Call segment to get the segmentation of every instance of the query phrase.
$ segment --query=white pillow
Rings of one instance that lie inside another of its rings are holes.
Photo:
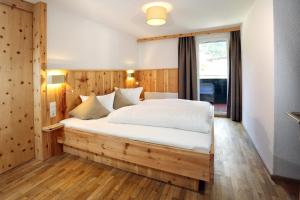
[[[115,94],[115,92],[105,95],[99,96],[97,96],[98,101],[109,111],[111,112],[114,111],[113,106]],[[80,95],[80,97],[82,101],[83,102],[87,100],[89,96],[84,96]]]
[[[140,96],[143,90],[143,87],[139,87],[135,88],[114,88],[116,89],[114,90],[119,89],[122,95],[127,98],[130,102],[134,104],[138,104],[140,101]]]

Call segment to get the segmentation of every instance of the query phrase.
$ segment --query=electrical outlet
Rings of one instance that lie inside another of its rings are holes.
[[[50,107],[49,105],[50,109],[50,118],[52,118],[56,117],[56,102],[50,102]]]

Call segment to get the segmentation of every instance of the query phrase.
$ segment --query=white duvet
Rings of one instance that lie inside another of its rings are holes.
[[[177,99],[163,99],[159,100],[148,100],[144,101],[137,105],[132,106],[124,107],[113,112],[108,116],[108,122],[112,123],[127,124],[150,126],[159,127],[181,129],[181,130],[197,132],[206,133],[210,133],[213,115],[212,107],[210,103],[198,101],[193,101]]]

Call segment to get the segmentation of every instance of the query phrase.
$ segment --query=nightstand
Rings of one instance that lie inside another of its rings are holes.
[[[57,142],[57,138],[61,136],[64,129],[64,124],[58,123],[56,124],[50,125],[42,128],[44,140],[45,141],[44,148],[46,148],[46,152],[45,159],[51,158],[51,157],[62,154],[63,152],[63,146]]]

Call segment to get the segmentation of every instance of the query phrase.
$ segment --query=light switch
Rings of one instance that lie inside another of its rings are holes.
[[[50,102],[50,118],[52,118],[56,117],[56,102]]]

